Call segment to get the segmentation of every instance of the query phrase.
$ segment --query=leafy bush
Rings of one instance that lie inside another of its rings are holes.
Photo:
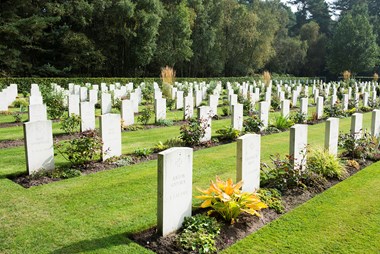
[[[338,158],[335,155],[331,154],[327,151],[321,149],[317,149],[311,151],[310,155],[308,155],[307,162],[307,168],[312,171],[325,177],[332,178],[337,178],[342,179],[347,178],[348,174],[344,166],[340,162]]]
[[[285,191],[291,189],[303,188],[312,187],[322,188],[327,181],[323,177],[311,172],[304,168],[300,167],[294,167],[292,163],[292,157],[287,155],[285,159],[281,159],[278,154],[275,156],[271,156],[272,164],[273,162],[274,167],[271,167],[266,164],[262,164],[261,173],[261,180],[260,184],[266,188],[275,188],[281,191]]]
[[[163,143],[165,144],[163,145],[167,145],[170,149],[170,147],[180,147],[184,146],[184,144],[182,140],[178,137],[176,137],[174,138],[169,139]]]
[[[274,110],[279,110],[281,105],[281,102],[279,97],[277,96],[272,96],[271,102],[271,106],[273,109]]]
[[[29,105],[27,101],[23,98],[19,98],[21,99],[16,99],[12,104],[13,107],[18,108],[22,106],[23,107],[28,107]]]
[[[145,158],[150,157],[148,156],[154,152],[151,149],[147,148],[139,148],[137,149],[133,152],[133,156],[134,155],[141,158]]]
[[[292,121],[297,124],[302,124],[306,122],[307,120],[307,115],[303,113],[299,112],[296,113],[296,114],[291,117]]]
[[[66,133],[73,135],[74,133],[78,133],[80,131],[81,117],[75,114],[71,114],[70,116],[65,116],[61,119],[60,124],[61,124],[60,129]]]
[[[160,141],[153,147],[153,151],[157,153],[158,152],[160,152],[169,148],[169,146],[165,144]]]
[[[232,128],[231,126],[228,126],[222,129],[217,130],[216,133],[219,134],[218,139],[220,140],[229,141],[233,141],[237,139],[240,135],[240,131]]]
[[[173,125],[173,121],[168,119],[162,119],[158,120],[155,124],[155,125],[162,126],[171,126]]]
[[[340,118],[341,117],[345,117],[346,115],[341,106],[342,105],[336,104],[333,105],[335,106],[329,107],[325,107],[324,110],[324,114],[328,117],[336,117]]]
[[[355,138],[355,134],[347,133],[349,134],[340,134],[339,137],[339,147],[343,148],[345,151],[343,154],[348,157],[352,159],[365,159],[371,155],[373,153],[377,152],[378,150],[378,143],[377,139],[367,132],[364,132],[361,138]]]
[[[172,110],[175,104],[175,100],[170,98],[166,98],[166,107],[170,110]]]
[[[143,124],[143,125],[147,125],[152,116],[153,112],[153,111],[152,107],[148,106],[143,109],[142,110],[137,119],[138,121],[139,122]]]
[[[98,160],[100,159],[102,151],[102,141],[98,133],[94,130],[89,130],[80,133],[76,135],[74,139],[61,142],[56,144],[57,149],[65,159],[69,161],[75,165],[82,165],[91,161]]]
[[[294,125],[294,122],[287,117],[280,116],[275,118],[275,122],[272,125],[276,128],[282,131],[289,129],[290,127]]]
[[[194,251],[198,251],[198,253],[211,253],[216,252],[215,239],[220,233],[220,225],[215,218],[211,217],[202,214],[198,214],[191,217],[185,217],[183,224],[183,230],[179,237],[179,242],[183,249],[188,250]]]
[[[256,116],[253,116],[248,118],[243,121],[243,125],[245,132],[253,132],[257,133],[260,132],[261,128],[264,126],[262,121]]]
[[[58,167],[52,170],[43,170],[36,172],[29,176],[30,179],[39,179],[43,177],[46,177],[56,179],[67,179],[79,176],[81,175],[81,172],[79,170],[67,167]]]
[[[367,106],[362,106],[361,108],[360,106],[360,111],[363,112],[368,112],[372,111],[372,108]]]
[[[272,189],[261,188],[257,193],[261,201],[265,203],[269,208],[273,209],[278,213],[283,213],[285,212],[285,208],[281,198],[281,196],[280,192],[276,189],[270,188]]]
[[[231,178],[226,181],[222,181],[219,177],[216,177],[216,182],[211,181],[211,186],[206,190],[199,190],[203,195],[195,197],[204,201],[203,202],[200,207],[203,208],[211,208],[208,213],[210,214],[215,212],[222,216],[223,219],[228,222],[234,223],[239,215],[243,212],[253,215],[260,216],[260,215],[257,211],[267,207],[264,203],[260,201],[259,197],[254,193],[245,192],[241,192],[242,180],[234,185]]]
[[[14,117],[14,122],[17,123],[21,123],[22,121],[22,113],[20,112],[13,112],[12,116]]]
[[[206,120],[198,119],[200,120],[192,119],[188,119],[185,124],[180,127],[180,135],[179,137],[186,146],[191,146],[198,145],[200,144],[200,140],[205,134],[206,126],[205,128],[203,122]]]
[[[229,114],[229,107],[225,106],[223,107],[222,108],[222,115],[224,116],[228,116]]]
[[[65,112],[66,108],[64,105],[64,97],[62,94],[58,93],[51,93],[44,96],[44,102],[46,103],[47,107],[47,112],[50,118],[53,119],[58,119],[62,117],[62,116]]]

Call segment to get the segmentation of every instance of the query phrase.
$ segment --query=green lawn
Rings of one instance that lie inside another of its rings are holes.
[[[78,253],[82,252],[95,253],[151,253],[131,241],[126,237],[132,233],[140,231],[156,225],[157,160],[144,163],[120,168],[31,188],[25,189],[5,178],[0,179],[0,253]],[[236,142],[194,152],[193,187],[205,188],[217,174],[223,178],[231,177],[235,180]],[[356,186],[363,189],[369,187],[363,192],[362,203],[368,202],[360,215],[355,217],[359,224],[368,225],[368,233],[372,232],[371,228],[379,219],[377,209],[368,209],[378,207],[378,199],[364,194],[370,192],[379,198],[379,189],[378,170],[377,175],[367,176],[365,172],[372,172],[377,169],[373,167],[344,183],[348,190],[354,192]],[[316,238],[314,244],[318,245],[317,238],[325,239],[318,248],[323,248],[327,243],[339,247],[341,241],[360,241],[352,238],[360,237],[361,241],[373,241],[373,235],[364,233],[358,236],[351,233],[353,229],[342,222],[340,238],[336,231],[309,233],[307,238]],[[25,170],[24,148],[0,149],[0,177]],[[268,162],[269,155],[277,152],[283,154],[288,153],[289,131],[282,133],[262,137],[262,159]],[[314,146],[323,146],[325,124],[309,126],[309,143]],[[273,240],[284,241],[283,249],[291,253],[304,253],[298,251],[302,246],[302,241],[291,238],[271,238],[270,231],[266,237]],[[317,205],[321,203],[329,204],[335,209],[341,211],[337,205],[327,197],[325,202],[312,201],[310,210],[305,218],[323,216]],[[149,139],[146,144],[159,135],[177,135],[171,131],[178,130],[179,126],[157,129],[158,133],[145,132],[145,139]],[[308,220],[289,219],[296,210],[275,223],[308,224]],[[352,197],[351,204],[359,200],[356,196],[347,194],[336,190],[337,202]],[[350,124],[350,118],[340,120],[341,130],[347,132]],[[364,115],[365,128],[370,125],[370,112]],[[319,223],[313,223],[322,229],[325,220],[321,219]],[[243,248],[252,249],[253,243],[249,242]],[[271,248],[271,243],[262,243],[263,247]],[[361,215],[372,216],[371,221]],[[340,220],[350,219],[336,215]],[[130,132],[130,135],[136,135],[140,132]],[[333,223],[326,221],[326,227]],[[289,231],[302,231],[297,228]],[[341,207],[348,210],[351,206]],[[305,252],[311,251],[312,245]],[[127,144],[128,138],[122,143]],[[128,148],[123,147],[123,153]],[[194,199],[193,204],[199,204]],[[283,230],[289,230],[289,226]],[[338,226],[340,221],[335,222]],[[287,235],[286,231],[281,233]]]

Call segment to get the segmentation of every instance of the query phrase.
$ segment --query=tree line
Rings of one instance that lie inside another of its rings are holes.
[[[346,69],[354,73],[374,74],[379,69],[380,21],[380,0],[337,0],[330,8],[325,0],[288,0],[297,6],[296,13],[278,0],[101,0],[1,0],[0,8],[0,76],[38,76],[43,77],[60,76],[64,77],[77,76],[122,76],[126,77],[157,76],[162,66],[172,66],[177,72],[177,76],[194,77],[238,76],[252,75],[266,70],[281,74],[285,73],[302,76],[338,75]],[[338,15],[336,19],[331,18],[333,14]]]

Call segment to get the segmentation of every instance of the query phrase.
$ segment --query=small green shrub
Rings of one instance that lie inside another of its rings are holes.
[[[297,188],[305,189],[308,187],[315,187],[319,189],[323,189],[323,186],[327,183],[326,179],[321,176],[309,171],[305,168],[301,167],[294,167],[292,163],[292,157],[287,155],[285,159],[281,159],[279,154],[275,156],[271,156],[272,164],[275,166],[271,167],[266,164],[262,164],[261,171],[261,179],[260,183],[262,187],[269,188],[275,188],[281,191],[285,191],[291,189],[299,189]]]
[[[328,117],[339,117],[337,118],[345,117],[346,115],[341,106],[342,105],[337,104],[333,104],[335,105],[331,107],[325,107],[324,110],[324,114]]]
[[[102,147],[103,143],[98,133],[94,130],[89,130],[80,133],[76,135],[74,139],[61,142],[56,144],[57,149],[65,159],[69,161],[75,165],[82,165],[95,160],[99,160],[101,156],[102,152]]]
[[[273,127],[274,127],[282,131],[289,129],[290,127],[294,125],[294,122],[287,117],[280,116],[275,118],[275,122],[273,123]]]
[[[243,121],[243,125],[245,132],[252,132],[256,133],[260,132],[262,127],[264,126],[262,121],[256,116],[251,116]]]
[[[271,102],[271,106],[273,109],[274,110],[279,110],[280,108],[281,102],[279,97],[277,96],[272,96]]]
[[[240,135],[240,131],[232,128],[231,126],[228,126],[222,129],[217,130],[216,133],[219,134],[218,139],[221,141],[233,141],[237,139]]]
[[[200,120],[192,119],[188,119],[185,124],[180,127],[180,135],[179,137],[186,146],[191,146],[198,145],[200,144],[200,140],[205,134],[206,126],[205,128],[203,122],[206,120],[198,119]]]
[[[298,124],[302,124],[306,122],[307,120],[307,115],[303,113],[299,112],[296,113],[296,114],[291,117],[291,119],[294,123]]]
[[[372,154],[378,152],[378,143],[377,139],[367,132],[363,132],[362,137],[360,138],[355,138],[355,134],[347,133],[349,134],[340,134],[339,137],[339,146],[344,149],[343,155],[344,155],[352,159],[364,159],[368,158]]]
[[[22,98],[18,99],[17,99],[12,103],[12,107],[17,108],[22,107],[20,106],[24,107],[28,107],[29,105],[29,104],[26,99]]]
[[[169,146],[165,144],[160,141],[153,147],[153,150],[155,153],[160,152],[169,148]]]
[[[79,132],[80,131],[81,117],[75,114],[71,114],[70,116],[65,116],[61,119],[60,124],[60,129],[66,133],[72,135]]]
[[[271,189],[261,188],[257,193],[261,201],[265,203],[269,208],[274,209],[277,213],[281,214],[285,212],[285,209],[280,192],[276,189],[270,188]]]
[[[170,98],[166,98],[166,105],[167,109],[172,110],[175,104],[175,100]]]
[[[48,174],[46,174],[52,178],[68,179],[71,178],[81,176],[81,174],[80,170],[75,169],[71,168],[57,168],[51,171],[48,171]]]
[[[184,144],[182,140],[178,137],[173,138],[169,139],[164,142],[164,145],[166,145],[170,148],[171,147],[180,147],[184,146]]]
[[[162,119],[158,120],[155,124],[155,125],[160,126],[173,126],[173,121],[168,119]]]
[[[315,149],[310,152],[307,158],[307,168],[315,173],[320,174],[327,178],[335,178],[342,179],[347,178],[348,174],[344,166],[341,164],[339,160],[335,155],[331,154],[327,151],[320,149]]]
[[[222,106],[222,115],[224,116],[228,116],[229,114],[229,107],[224,106],[223,108]]]
[[[140,158],[146,158],[154,152],[151,149],[147,148],[139,148],[135,150],[134,149],[133,155]]]
[[[46,103],[47,107],[47,112],[50,118],[53,119],[58,119],[62,117],[65,112],[66,108],[64,104],[64,96],[61,94],[53,93],[51,93],[44,96],[44,102]]]
[[[200,214],[194,216],[185,218],[183,224],[183,230],[179,237],[179,242],[182,248],[189,251],[196,251],[199,253],[213,253],[217,251],[215,244],[215,239],[220,233],[220,226],[215,218]]]
[[[153,114],[153,110],[152,107],[148,106],[143,109],[142,110],[137,119],[138,121],[139,122],[143,124],[143,125],[147,125],[151,118]]]

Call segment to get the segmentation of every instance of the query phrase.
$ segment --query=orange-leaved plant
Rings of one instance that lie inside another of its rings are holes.
[[[246,192],[241,192],[242,180],[234,185],[231,177],[227,181],[223,181],[218,177],[216,177],[216,182],[211,180],[210,186],[207,190],[203,190],[197,189],[204,195],[197,196],[195,197],[204,201],[200,206],[202,208],[212,208],[208,213],[218,212],[224,219],[232,224],[236,221],[237,217],[243,212],[253,215],[260,216],[259,212],[256,212],[268,206],[260,200],[258,196],[254,193]]]

